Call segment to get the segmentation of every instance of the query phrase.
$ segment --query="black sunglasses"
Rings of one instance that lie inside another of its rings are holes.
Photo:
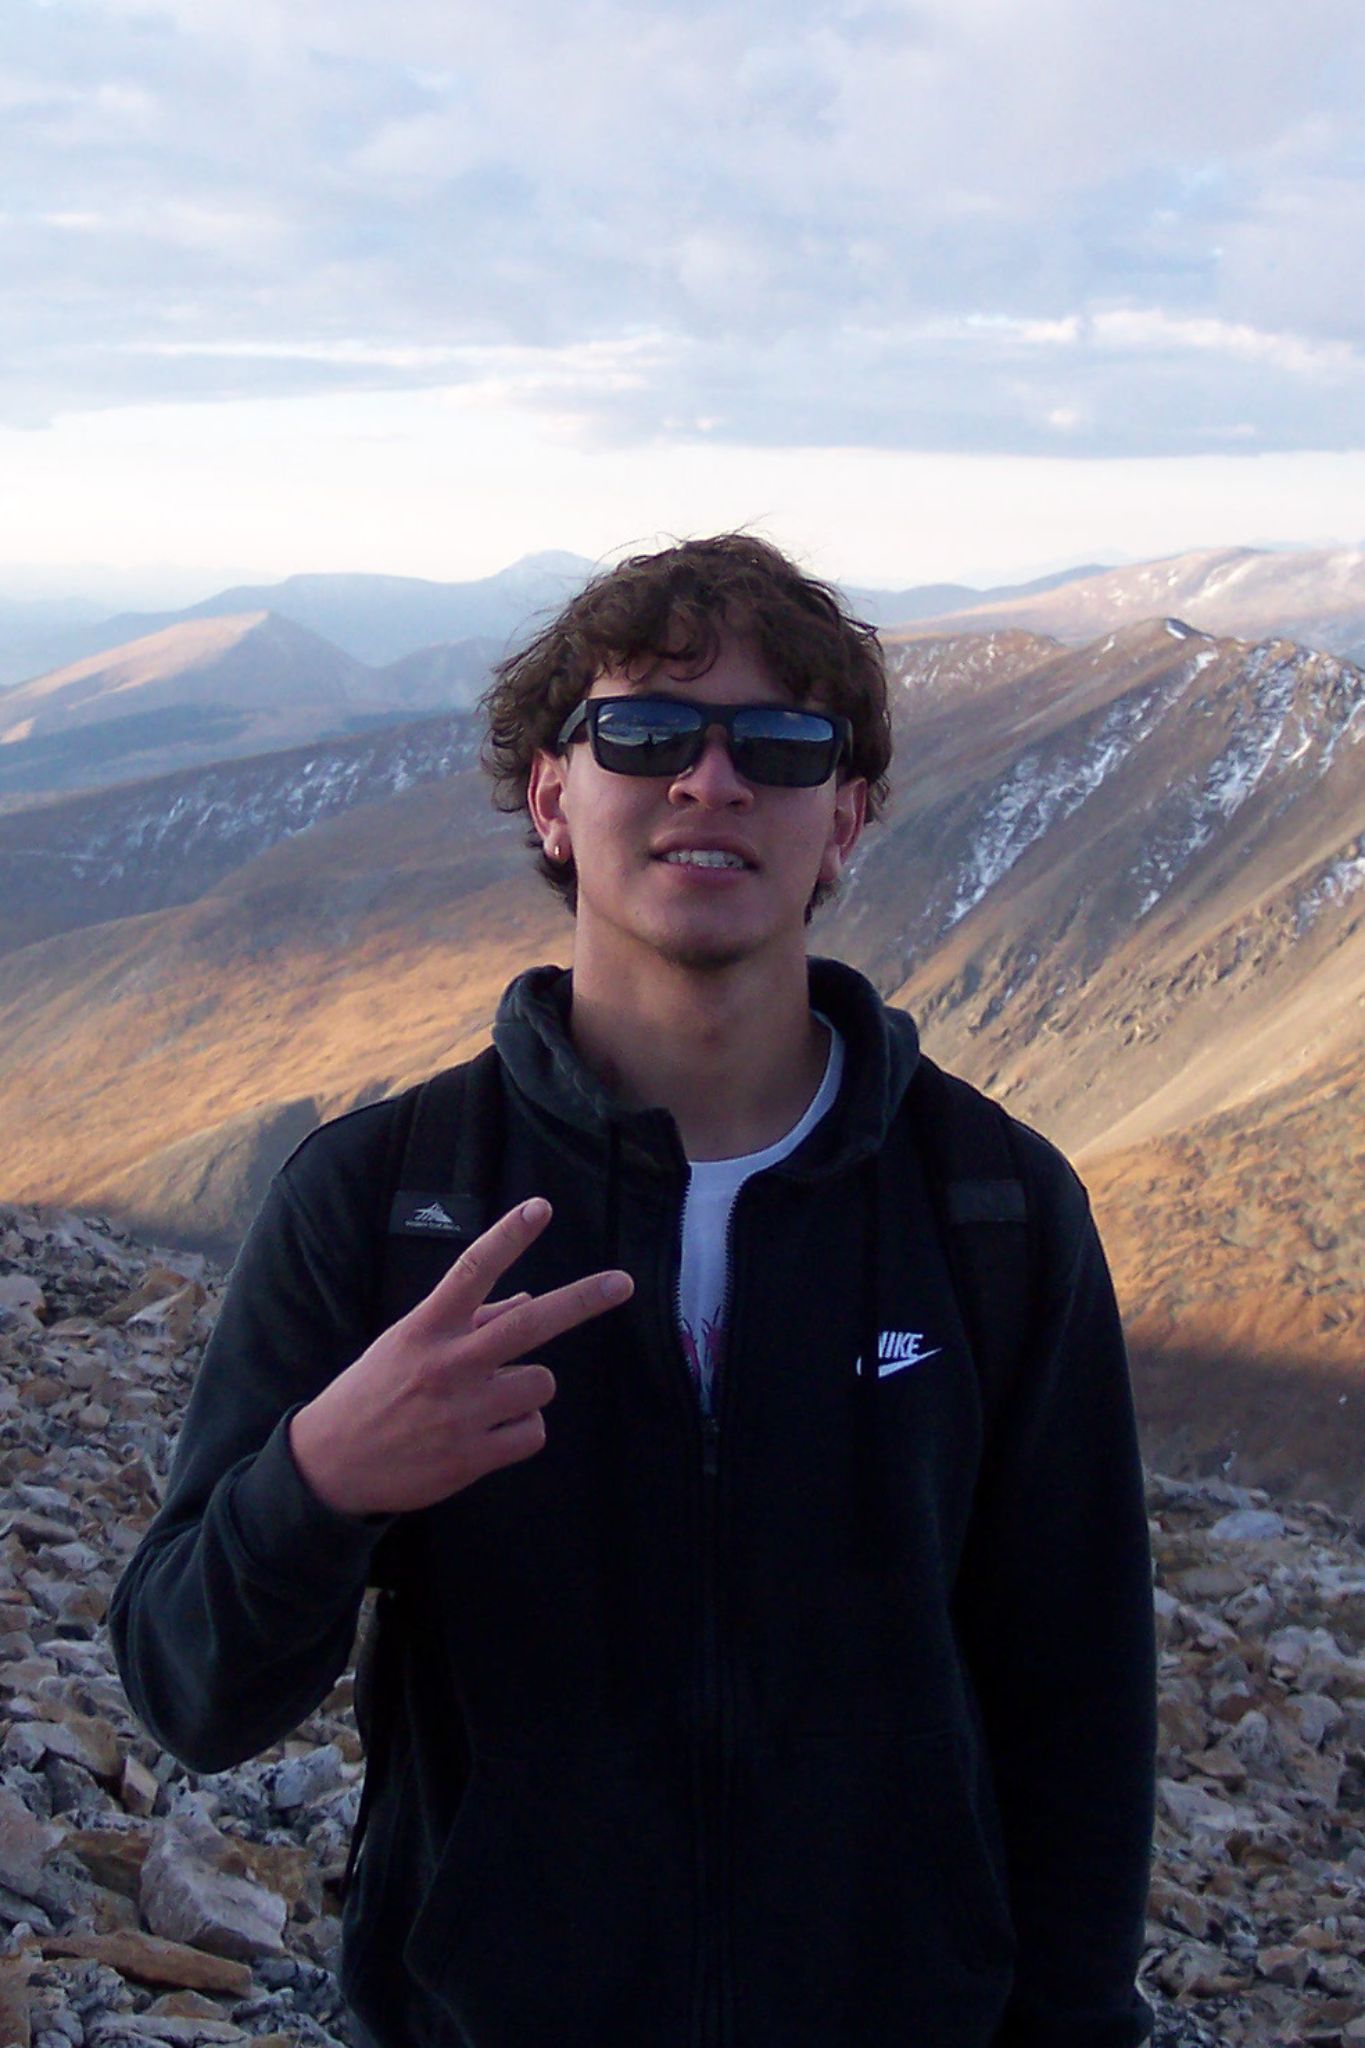
[[[734,768],[745,780],[765,786],[809,788],[825,782],[851,746],[851,723],[844,717],[782,705],[762,704],[718,705],[656,695],[623,695],[582,700],[561,726],[557,742],[559,750],[586,734],[598,765],[611,772],[637,776],[675,777],[690,770],[702,756],[710,728],[723,728]]]

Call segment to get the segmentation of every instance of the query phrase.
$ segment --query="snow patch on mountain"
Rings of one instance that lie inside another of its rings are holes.
[[[1365,675],[1352,665],[1277,642],[1251,649],[1240,679],[1250,687],[1251,703],[1238,717],[1233,734],[1197,782],[1192,777],[1174,787],[1155,820],[1137,870],[1142,889],[1136,916],[1144,917],[1213,838],[1218,825],[1229,821],[1263,786],[1303,765],[1312,778],[1326,774],[1342,741],[1354,743],[1365,731]],[[1296,783],[1288,778],[1280,809],[1292,799]]]
[[[1351,663],[1322,658],[1319,663],[1319,697],[1326,734],[1321,761],[1322,772],[1327,773],[1341,745],[1355,746],[1365,737],[1365,671]]]
[[[1019,756],[996,787],[955,876],[952,902],[938,929],[940,940],[1002,879],[1035,842],[1074,813],[1093,796],[1151,732],[1174,700],[1188,685],[1192,668],[1186,667],[1164,685],[1128,694],[1112,706],[1090,738],[1078,748],[1064,748],[1045,762],[1036,748]]]
[[[1296,918],[1296,935],[1301,936],[1313,925],[1327,905],[1343,903],[1365,886],[1365,840],[1361,840],[1331,864],[1299,902]]]
[[[1270,649],[1256,649],[1247,665],[1246,676],[1254,689],[1252,717],[1210,766],[1201,789],[1201,802],[1229,818],[1252,795],[1284,747],[1300,677],[1301,662],[1295,658],[1274,660]],[[1314,738],[1300,714],[1287,759],[1299,759]]]
[[[351,743],[344,754],[318,750],[301,763],[294,756],[282,756],[277,767],[256,759],[248,766],[229,764],[203,771],[167,805],[164,787],[150,786],[144,798],[131,788],[122,803],[100,806],[104,816],[75,827],[61,844],[34,848],[34,858],[60,862],[100,886],[114,883],[133,867],[154,857],[190,865],[202,856],[230,851],[242,861],[358,804],[378,801],[473,764],[478,738],[464,722],[444,721],[409,733],[386,729],[360,750]],[[6,848],[10,857],[24,853],[21,847]]]
[[[931,697],[970,689],[975,682],[991,678],[1004,665],[1018,664],[1021,655],[1015,638],[999,633],[963,635],[922,642],[909,642],[886,650],[887,675],[893,691],[893,710],[904,713]]]

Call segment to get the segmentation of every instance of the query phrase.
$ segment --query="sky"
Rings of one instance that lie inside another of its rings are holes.
[[[780,0],[386,0],[5,0],[0,59],[0,595],[118,573],[142,600],[175,583],[333,568],[468,578],[545,547],[603,559],[662,537],[744,523],[770,533],[819,572],[859,583],[999,582],[1064,566],[1235,544],[1353,545],[1365,541],[1365,14],[1359,0]]]

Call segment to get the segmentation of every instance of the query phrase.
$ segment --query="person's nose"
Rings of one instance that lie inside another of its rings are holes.
[[[724,729],[718,725],[708,729],[701,754],[692,766],[674,779],[669,790],[670,801],[682,804],[694,802],[710,809],[751,804],[753,800],[752,786],[735,770]]]

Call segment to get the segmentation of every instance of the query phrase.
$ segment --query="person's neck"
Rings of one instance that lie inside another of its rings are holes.
[[[777,1142],[798,1122],[819,1089],[828,1058],[829,1034],[810,1012],[805,957],[790,964],[775,985],[771,964],[758,971],[752,962],[721,969],[698,970],[653,961],[650,973],[633,984],[595,974],[592,961],[575,955],[570,1033],[580,1056],[613,1091],[638,1107],[663,1107],[673,1115],[688,1159],[703,1160],[742,1156]]]

